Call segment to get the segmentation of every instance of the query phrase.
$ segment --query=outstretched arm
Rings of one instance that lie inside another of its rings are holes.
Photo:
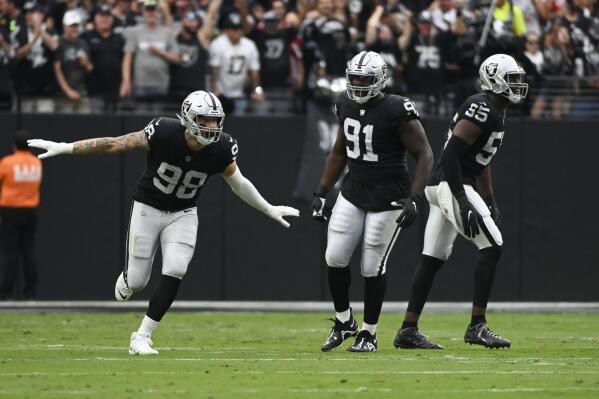
[[[245,202],[251,206],[257,209],[287,228],[291,225],[282,217],[289,216],[299,217],[299,210],[291,207],[283,206],[274,206],[267,202],[260,194],[253,184],[246,178],[242,175],[235,161],[228,165],[223,173],[224,178],[231,188],[233,192]]]
[[[34,139],[28,140],[29,147],[42,149],[47,151],[37,157],[41,159],[63,154],[86,155],[107,154],[123,152],[139,149],[149,150],[149,145],[145,134],[142,130],[117,137],[110,137],[96,138],[78,141],[71,143],[58,143],[50,141],[38,139]]]

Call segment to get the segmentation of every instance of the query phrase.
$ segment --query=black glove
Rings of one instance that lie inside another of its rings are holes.
[[[311,205],[312,217],[316,220],[322,222],[327,222],[330,217],[331,210],[325,209],[326,197],[329,190],[324,187],[320,186],[318,190],[314,194],[314,198]]]
[[[483,197],[483,199],[487,205],[491,213],[491,216],[496,225],[499,226],[501,222],[502,218],[501,212],[500,211],[496,203],[493,195],[490,195]]]
[[[392,202],[391,205],[399,208],[404,210],[399,216],[396,221],[401,229],[412,224],[416,218],[418,212],[418,208],[421,201],[421,196],[416,193],[410,193],[407,197],[397,201]]]
[[[459,206],[461,219],[464,233],[467,237],[473,238],[480,233],[479,223],[480,225],[482,223],[482,219],[480,215],[474,208],[468,199],[466,193],[462,191],[454,195],[457,201]]]

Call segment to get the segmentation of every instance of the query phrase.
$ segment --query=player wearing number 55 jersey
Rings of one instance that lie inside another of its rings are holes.
[[[357,335],[355,342],[347,349],[353,352],[373,352],[377,350],[376,329],[386,289],[386,265],[388,257],[401,228],[413,223],[420,208],[419,202],[432,168],[433,156],[414,105],[409,99],[394,95],[384,95],[381,91],[387,80],[387,66],[377,53],[364,51],[355,56],[347,65],[347,90],[339,96],[335,104],[339,125],[337,139],[329,156],[312,205],[313,217],[322,221],[328,220],[324,207],[326,195],[336,182],[347,164],[349,171],[344,180],[329,222],[326,255],[329,285],[336,313],[333,329],[321,349],[326,351],[338,348],[348,337]],[[360,332],[352,314],[349,301],[350,272],[348,265],[355,249],[360,242],[362,247],[361,273],[365,280],[364,307],[364,322]],[[411,185],[407,167],[407,152],[417,160],[414,179]]]
[[[499,230],[500,214],[494,199],[491,181],[491,162],[503,139],[506,108],[508,104],[520,102],[527,94],[528,85],[523,82],[525,72],[512,57],[502,54],[496,54],[486,59],[482,64],[479,71],[483,93],[472,96],[465,101],[451,121],[446,143],[435,165],[432,179],[424,192],[431,206],[425,233],[423,253],[414,277],[411,296],[403,324],[394,341],[395,347],[410,348],[441,349],[440,345],[431,342],[418,331],[417,323],[437,272],[451,254],[454,241],[458,233],[475,244],[479,251],[478,261],[474,274],[474,290],[471,322],[465,333],[465,342],[492,348],[509,347],[511,342],[495,334],[487,325],[485,314],[495,274],[495,270],[501,254],[502,236]]]
[[[188,95],[182,105],[178,119],[168,118],[155,118],[142,130],[118,137],[99,138],[68,143],[56,143],[39,139],[29,140],[29,146],[46,150],[39,158],[45,158],[61,154],[71,154],[80,155],[114,153],[143,149],[148,152],[145,170],[139,180],[135,190],[127,241],[127,266],[116,281],[115,296],[120,302],[129,299],[133,293],[142,290],[149,280],[155,252],[160,243],[163,257],[161,284],[151,298],[147,312],[138,331],[131,334],[129,354],[150,355],[159,353],[152,346],[151,335],[154,330],[175,299],[181,280],[185,274],[195,248],[198,222],[196,204],[201,188],[209,177],[220,173],[236,195],[249,204],[285,226],[290,227],[284,216],[299,216],[299,210],[284,206],[272,206],[259,193],[250,181],[242,175],[236,163],[238,146],[234,138],[222,132],[224,113],[219,101],[211,92],[197,91]]]

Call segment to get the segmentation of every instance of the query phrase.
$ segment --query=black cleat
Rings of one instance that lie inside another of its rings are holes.
[[[358,326],[356,321],[352,315],[349,321],[344,323],[337,319],[329,319],[335,323],[332,329],[330,334],[325,343],[321,346],[321,350],[325,352],[330,351],[336,349],[341,346],[344,341],[349,338],[356,335],[358,332]]]
[[[464,338],[465,343],[483,345],[488,348],[508,348],[512,345],[510,341],[501,337],[488,327],[487,322],[482,322],[475,325],[470,325],[467,329]]]
[[[428,337],[420,333],[417,327],[408,327],[399,330],[394,340],[394,344],[395,348],[412,349],[443,349],[443,347],[436,343],[429,341]]]
[[[347,350],[351,352],[377,352],[377,343],[376,334],[372,334],[366,330],[361,330],[357,335],[355,341]]]

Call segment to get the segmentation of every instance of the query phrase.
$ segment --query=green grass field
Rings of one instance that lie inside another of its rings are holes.
[[[422,320],[421,329],[446,347],[439,351],[395,350],[391,344],[400,320],[400,314],[384,314],[378,326],[379,352],[372,354],[355,354],[342,350],[323,354],[319,349],[330,328],[329,314],[317,313],[170,313],[154,335],[155,346],[162,352],[156,357],[134,357],[127,354],[129,335],[138,325],[142,313],[0,313],[0,398],[192,398],[386,398],[599,398],[599,314],[492,314],[489,322],[498,333],[512,339],[512,349],[492,350],[464,344],[462,338],[468,319],[466,314],[429,314]]]

